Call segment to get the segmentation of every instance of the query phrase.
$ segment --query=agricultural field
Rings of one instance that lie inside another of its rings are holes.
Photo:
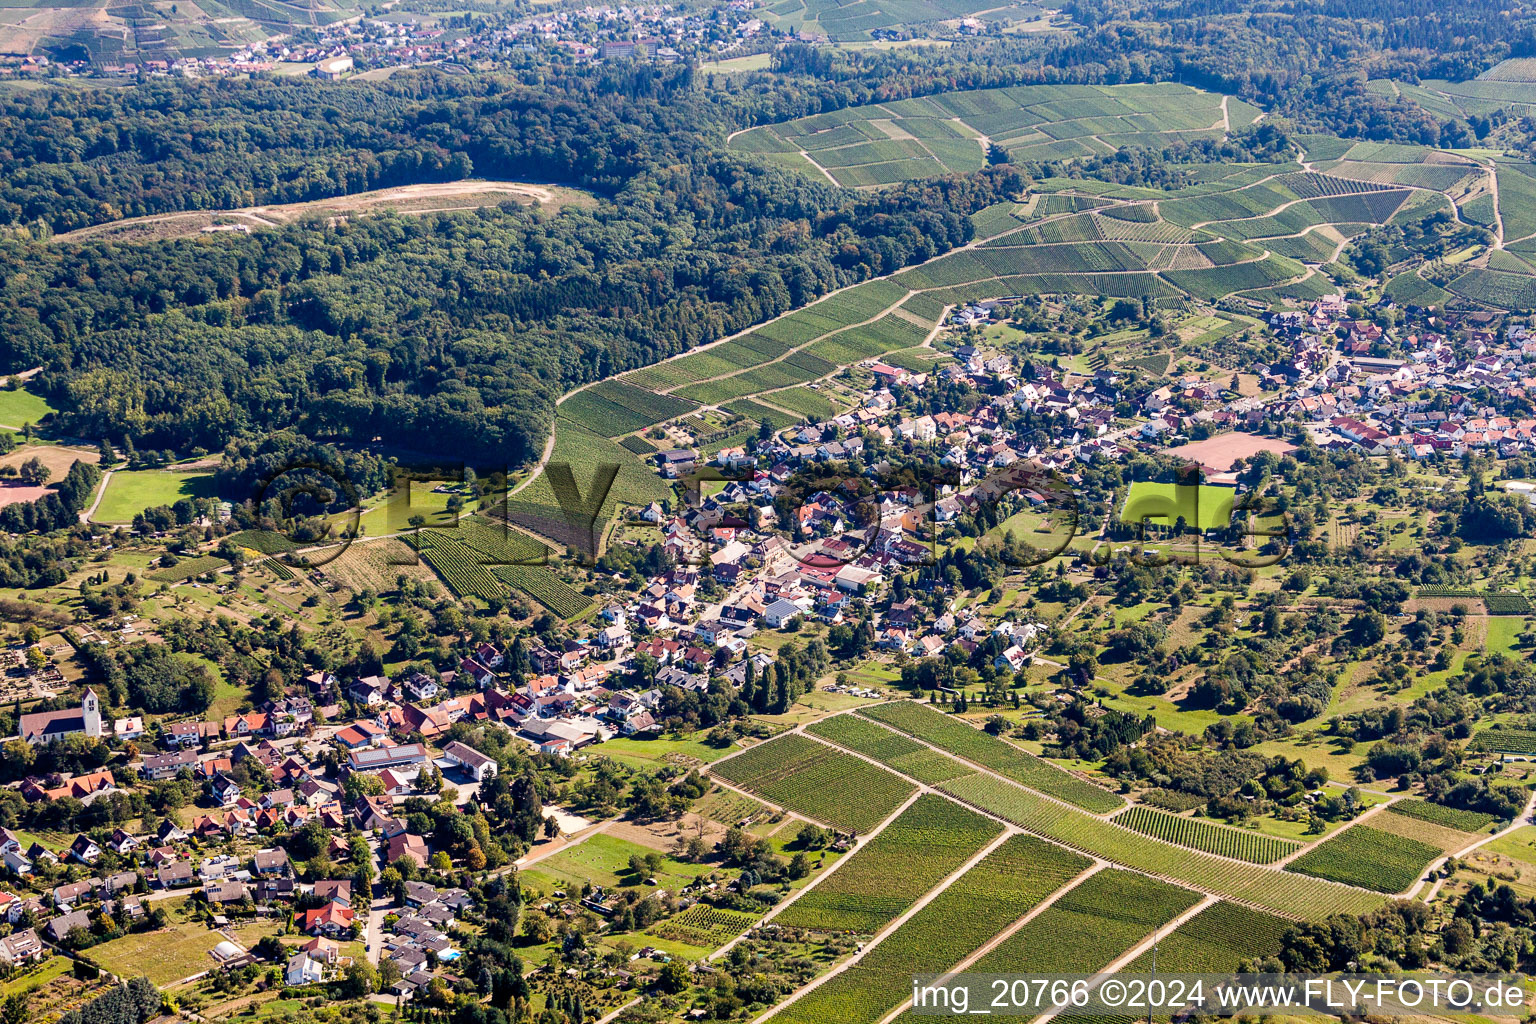
[[[1290,863],[1288,870],[1387,893],[1403,892],[1420,878],[1430,863],[1443,854],[1439,847],[1374,827],[1374,823],[1354,825]]]
[[[112,473],[93,518],[95,522],[106,524],[128,523],[146,508],[171,505],[183,498],[210,498],[216,495],[213,473],[205,471],[140,470],[133,471],[120,470]]]
[[[230,563],[223,558],[211,555],[180,558],[175,565],[157,569],[147,574],[149,579],[159,582],[176,583],[195,578],[204,574],[216,572],[228,567]]]
[[[1383,905],[1383,899],[1373,893],[1297,874],[1216,857],[1164,842],[1042,798],[1022,788],[1002,787],[995,782],[975,775],[945,783],[938,788],[967,803],[1010,822],[1030,832],[1120,865],[1164,877],[1285,916],[1314,921],[1336,912],[1363,913]]]
[[[756,916],[748,913],[698,903],[654,926],[650,931],[657,937],[701,948],[714,948],[742,933],[756,920]]]
[[[1199,902],[1198,893],[1123,870],[1108,869],[1098,872],[1056,899],[1051,905],[975,963],[969,970],[985,974],[1034,975],[1087,973],[1102,968],[1170,920]]]
[[[895,930],[886,935],[856,965],[826,981],[775,1016],[789,1024],[875,1024],[911,995],[912,975],[951,968],[1089,866],[1092,861],[1030,836],[1013,835]]]
[[[1501,726],[1495,726],[1475,733],[1468,750],[1504,753],[1531,756],[1536,754],[1536,731],[1517,729]]]
[[[154,931],[134,933],[91,947],[89,958],[106,970],[121,977],[145,976],[161,987],[213,968],[214,962],[208,953],[226,936],[197,920],[191,920]],[[276,934],[277,922],[267,921],[233,925],[230,930],[248,949],[264,935]]]
[[[911,795],[915,788],[902,779],[867,762],[804,736],[788,734],[751,747],[742,753],[711,766],[711,772],[727,782],[753,792],[777,804],[827,824],[858,833],[869,832]]]
[[[1281,949],[1283,934],[1293,923],[1282,918],[1225,901],[1220,901],[1198,913],[1171,933],[1160,938],[1155,956],[1158,970],[1181,973],[1203,973],[1233,971],[1244,961],[1274,955]],[[1149,950],[1124,967],[1122,973],[1145,973],[1152,968],[1153,952]]]
[[[1025,86],[938,94],[825,113],[743,133],[732,140],[732,147],[742,152],[799,158],[784,162],[850,187],[864,187],[981,168],[987,143],[1002,147],[1017,161],[1093,155],[1127,145],[1159,146],[1178,139],[1219,138],[1225,128],[1220,96],[1190,88],[1164,84],[1108,87],[1090,86]]]
[[[853,4],[838,3],[833,0],[778,0],[759,10],[764,19],[782,31],[814,33],[840,43],[872,40],[872,33],[899,29],[908,32],[916,31],[921,39],[921,27],[925,24],[961,18],[985,12],[988,19],[1005,23],[1027,22],[1040,18],[1045,12],[1031,3],[992,4],[978,0],[874,0]]]
[[[1153,837],[1206,852],[1260,864],[1266,864],[1278,860],[1299,848],[1298,843],[1248,830],[1242,830],[1172,814],[1137,805],[1114,817],[1115,823]]]
[[[859,713],[897,729],[943,750],[994,771],[1040,792],[1097,813],[1118,809],[1124,804],[1120,798],[1097,786],[1068,773],[1015,746],[924,705],[909,701],[902,701],[861,709]]]
[[[914,902],[969,859],[1002,831],[999,824],[940,796],[926,793],[905,811],[775,919],[780,924],[834,932],[875,933]]]
[[[827,741],[872,758],[900,773],[927,784],[934,784],[973,773],[971,769],[962,763],[900,734],[851,714],[843,714],[812,724],[807,731]]]

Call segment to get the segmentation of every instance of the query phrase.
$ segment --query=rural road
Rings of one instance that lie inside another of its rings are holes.
[[[1427,877],[1432,873],[1437,874],[1442,866],[1453,858],[1460,858],[1531,823],[1532,818],[1536,811],[1536,791],[1533,791],[1524,808],[1507,826],[1431,863],[1421,874],[1419,880],[1401,898],[1414,900],[1426,883]],[[1437,878],[1426,896],[1426,902],[1435,898],[1445,879]]]
[[[109,469],[104,472],[94,499],[90,507],[80,513],[80,523],[89,522],[94,516],[104,496],[114,471]]]
[[[753,929],[759,928],[782,912],[785,908],[821,884],[865,845],[880,833],[923,794],[915,792],[867,834],[857,838],[853,846],[835,862],[805,886],[793,893],[786,899],[775,905],[750,929],[715,950],[707,959],[714,960],[724,955],[733,947],[751,934]]]

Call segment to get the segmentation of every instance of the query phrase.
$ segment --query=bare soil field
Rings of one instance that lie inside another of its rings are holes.
[[[1296,450],[1293,446],[1277,439],[1239,432],[1232,432],[1169,449],[1167,454],[1197,462],[1209,470],[1223,472],[1230,470],[1234,462],[1239,458],[1246,459],[1262,451],[1268,451],[1281,455]]]
[[[104,30],[121,38],[126,30],[123,23],[112,21],[105,7],[66,7],[8,8],[4,19],[0,23],[0,53],[35,53],[45,38],[97,33]]]
[[[75,461],[82,461],[88,464],[97,464],[100,460],[100,452],[94,449],[51,445],[22,445],[7,455],[0,457],[0,466],[19,466],[35,456],[51,471],[50,482],[56,481],[64,476]]]
[[[680,838],[683,842],[696,835],[701,835],[705,842],[711,847],[723,837],[728,830],[723,824],[688,812],[679,821],[663,821],[644,823],[625,821],[616,822],[606,830],[609,835],[670,854],[676,852]]]
[[[144,242],[229,231],[246,232],[281,226],[309,216],[326,216],[333,223],[348,216],[390,211],[413,215],[470,210],[512,201],[556,211],[569,206],[588,208],[596,203],[591,194],[561,186],[489,181],[458,181],[404,186],[303,203],[264,205],[225,211],[191,211],[152,215],[90,226],[55,236],[53,241],[67,244],[106,239],[116,242]]]
[[[0,509],[12,504],[36,501],[49,493],[52,484],[63,478],[73,463],[78,460],[93,464],[99,462],[100,454],[94,450],[47,445],[22,445],[6,456],[0,457],[0,466],[19,466],[33,457],[39,458],[50,471],[49,483],[39,486],[25,486],[14,478],[0,478]]]

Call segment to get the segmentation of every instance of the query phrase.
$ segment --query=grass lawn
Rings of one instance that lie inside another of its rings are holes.
[[[52,956],[34,970],[11,980],[0,986],[0,998],[20,993],[29,992],[46,984],[54,979],[69,973],[72,968],[72,961],[66,956]]]
[[[767,70],[771,64],[772,54],[763,53],[704,63],[700,68],[705,71],[712,72],[739,73],[752,71]]]
[[[607,741],[592,750],[596,755],[610,757],[622,764],[635,768],[654,769],[664,764],[677,763],[679,758],[693,758],[705,763],[713,762],[738,748],[734,742],[728,747],[716,747],[702,742],[703,732],[689,736],[669,738],[642,739],[619,737]]]
[[[1205,485],[1182,486],[1137,480],[1131,484],[1121,518],[1121,522],[1138,523],[1145,517],[1154,525],[1172,525],[1181,517],[1190,525],[1206,529],[1226,526],[1230,522],[1236,493],[1232,488]]]
[[[226,679],[223,672],[216,663],[200,656],[183,655],[193,661],[206,667],[216,682],[214,697],[206,713],[207,721],[217,721],[236,712],[241,705],[251,701],[250,691]]]
[[[0,388],[0,423],[17,429],[27,423],[36,423],[46,415],[54,411],[54,407],[44,398],[25,389],[7,390]]]
[[[800,696],[795,703],[786,713],[777,715],[751,715],[752,719],[778,729],[789,729],[801,724],[818,720],[830,714],[870,704],[871,700],[847,694],[832,693],[820,690],[812,690]],[[854,681],[850,672],[850,681]]]
[[[205,472],[172,472],[155,470],[113,472],[95,517],[96,521],[104,523],[128,523],[138,513],[149,507],[172,504],[183,497],[206,498],[215,496],[213,474]]]
[[[91,948],[89,956],[111,973],[124,977],[144,975],[158,986],[162,987],[214,967],[215,963],[208,953],[225,937],[219,932],[194,921],[180,923],[158,931],[131,934]],[[263,936],[276,932],[276,922],[241,924],[232,929],[241,944],[249,948]]]
[[[628,868],[630,855],[644,856],[658,852],[653,849],[603,834],[599,834],[541,861],[520,873],[521,879],[546,892],[558,888],[579,888],[583,882],[609,887],[638,884]],[[655,876],[659,887],[674,892],[710,870],[708,866],[687,863],[664,856],[661,869]]]
[[[1523,826],[1508,835],[1486,844],[1481,850],[1500,854],[1536,866],[1536,826]]]
[[[1514,656],[1517,639],[1525,625],[1525,619],[1519,616],[1490,616],[1488,620],[1485,647],[1488,654],[1501,653]]]
[[[255,1016],[258,1019],[292,1013],[296,1013],[304,1007],[304,1001],[300,999],[283,999],[279,998],[266,1001],[258,1005]]]

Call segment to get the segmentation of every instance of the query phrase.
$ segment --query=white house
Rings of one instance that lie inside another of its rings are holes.
[[[763,617],[768,626],[772,628],[779,628],[796,616],[802,614],[802,609],[794,603],[780,597],[764,608]]]
[[[300,986],[319,983],[323,980],[323,962],[314,958],[306,951],[300,951],[289,959],[285,972],[285,984],[289,986]]]
[[[453,741],[444,746],[444,754],[447,760],[460,767],[472,775],[477,783],[495,775],[497,770],[497,761],[459,741]]]
[[[437,697],[439,690],[437,682],[430,677],[422,673],[416,673],[406,680],[404,685],[406,690],[419,701],[430,701]]]

